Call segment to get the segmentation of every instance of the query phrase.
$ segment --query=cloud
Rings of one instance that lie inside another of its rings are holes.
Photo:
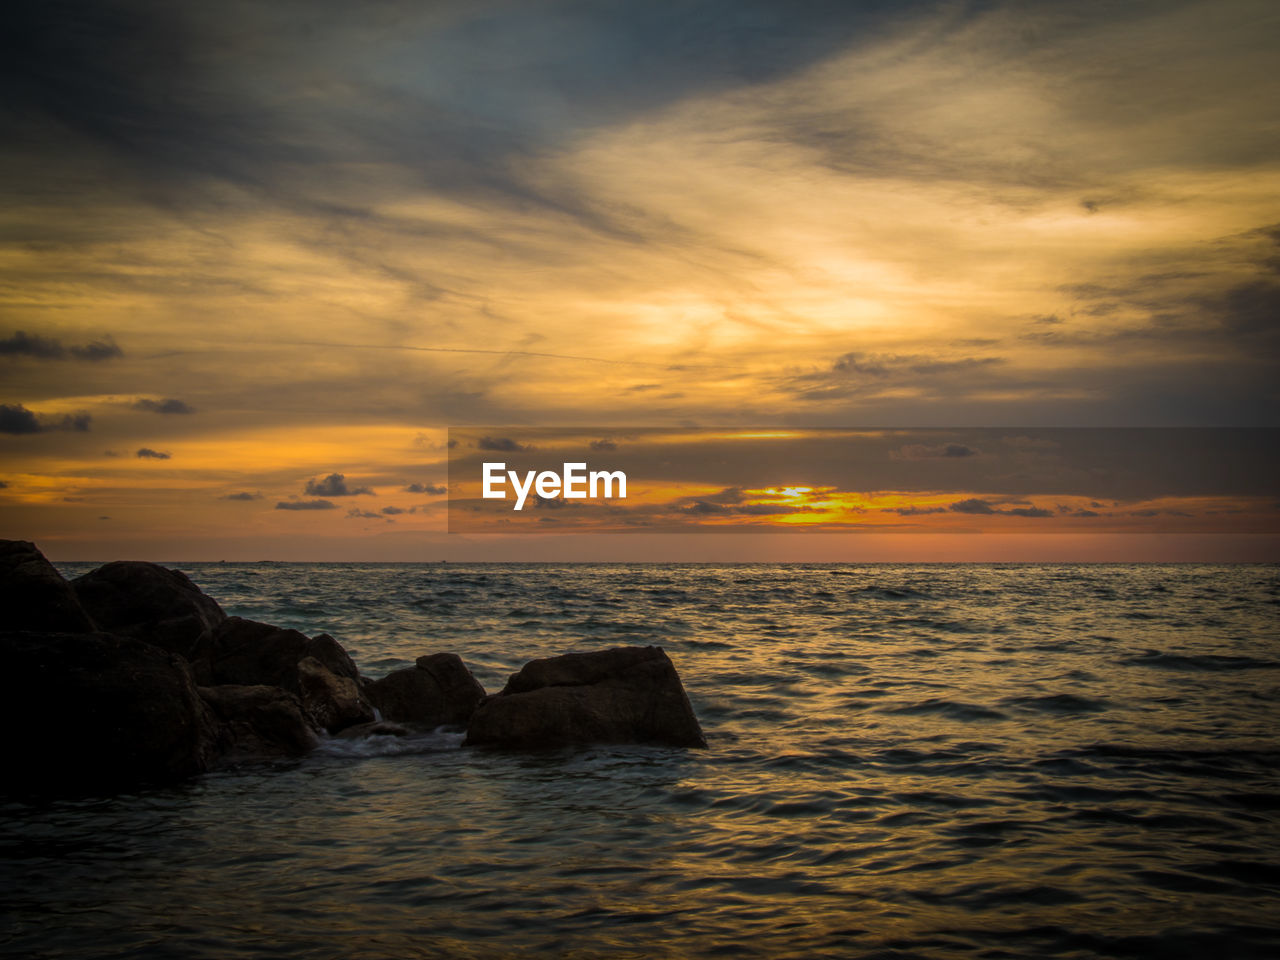
[[[49,360],[75,359],[97,361],[124,356],[123,352],[110,336],[81,345],[65,346],[59,339],[29,334],[21,330],[0,341],[0,356],[21,356]]]
[[[373,495],[373,491],[369,487],[348,488],[343,474],[333,473],[320,480],[312,479],[307,482],[304,493],[308,495],[321,497],[367,495]]]
[[[218,499],[232,501],[251,501],[263,499],[261,493],[239,492],[238,493],[228,494]]]
[[[0,405],[0,432],[12,434],[29,434],[41,432],[43,429],[35,413],[20,404],[14,406]]]
[[[0,489],[5,489],[9,487],[9,482],[2,480],[0,480]]]
[[[364,519],[387,520],[389,519],[376,512],[363,510],[359,508],[353,507],[348,509],[346,516],[347,519]]]
[[[1001,515],[1031,518],[1042,518],[1054,516],[1052,511],[1032,506],[1018,507],[1007,509],[998,509],[993,502],[978,498],[972,498],[950,504],[948,509],[954,512],[972,515]]]
[[[16,434],[32,434],[59,430],[85,432],[90,429],[91,417],[88,413],[80,412],[72,414],[54,415],[39,414],[26,408],[21,404],[12,405],[0,404],[0,433]]]
[[[891,452],[890,456],[896,459],[911,460],[942,459],[957,459],[966,458],[978,455],[981,451],[967,445],[955,442],[936,445],[909,444]]]
[[[275,505],[275,509],[280,510],[300,511],[336,509],[336,505],[328,500],[320,499],[305,501],[280,501]]]
[[[407,512],[403,509],[392,505],[382,507],[381,512],[388,515],[398,515]]]
[[[480,438],[477,443],[478,449],[499,452],[518,452],[533,449],[529,446],[522,445],[509,438],[495,438],[487,436]]]
[[[443,495],[448,493],[448,486],[435,484],[411,483],[403,488],[407,492],[420,494],[437,495]]]
[[[952,503],[948,506],[951,511],[965,514],[986,515],[994,514],[998,512],[990,502],[976,498],[972,498]]]
[[[144,447],[137,450],[135,455],[137,458],[152,459],[167,460],[171,458],[171,454],[167,452],[163,452]]]
[[[606,439],[592,440],[589,445],[590,449],[596,451],[617,451],[617,445],[613,441]]]
[[[843,398],[889,396],[906,387],[939,398],[966,394],[989,388],[991,368],[1006,364],[1005,358],[996,356],[974,357],[951,357],[922,354],[870,354],[851,352],[840,356],[825,369],[785,377],[779,385],[800,400],[824,402]]]
[[[1021,508],[1013,508],[1000,512],[1008,515],[1032,518],[1040,518],[1049,517],[1053,515],[1052,511],[1045,509],[1033,507],[1023,507]]]
[[[162,414],[195,414],[195,409],[180,399],[170,398],[159,401],[146,398],[139,398],[133,405],[134,409]]]

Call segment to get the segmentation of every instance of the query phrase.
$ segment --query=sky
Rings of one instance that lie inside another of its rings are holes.
[[[716,2],[161,3],[95,1],[21,5],[0,37],[0,175],[0,530],[66,560],[811,559],[1280,559],[1274,535],[928,536],[837,535],[479,537],[446,533],[449,427],[955,428],[1280,428],[1280,74],[1280,10],[1271,2],[1000,3]],[[780,475],[779,489],[812,481]]]

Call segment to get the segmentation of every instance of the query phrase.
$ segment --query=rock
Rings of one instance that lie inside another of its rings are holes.
[[[335,639],[324,633],[312,639],[298,631],[236,617],[228,617],[217,629],[212,638],[209,660],[211,681],[215,684],[271,685],[280,686],[295,693],[301,693],[298,671],[298,661],[311,656],[337,676],[359,681],[359,673],[354,663]]]
[[[364,698],[356,681],[350,677],[337,675],[313,656],[306,656],[297,662],[297,676],[302,705],[317,725],[334,734],[351,725],[373,722],[375,718],[374,710]]]
[[[218,751],[219,722],[198,694],[187,663],[179,656],[133,638],[97,633],[0,632],[0,657],[5,666],[0,681],[0,724],[6,732],[4,788],[8,793],[107,792],[147,783],[175,781],[207,770]]]
[[[0,608],[3,612],[5,629],[82,633],[95,631],[96,627],[79,602],[72,587],[32,543],[25,541],[0,540]]]
[[[205,594],[183,573],[152,563],[137,561],[117,561],[103,566],[72,581],[72,586],[82,606],[101,629],[115,634],[133,636],[183,656],[195,666],[198,679],[205,680],[203,663],[208,657],[208,646],[214,632],[227,618],[215,600]]]
[[[198,688],[199,694],[222,723],[219,739],[220,763],[266,758],[300,756],[317,746],[318,739],[298,697],[278,687],[262,685],[225,685]]]
[[[342,739],[360,739],[372,736],[391,736],[402,737],[411,734],[409,728],[397,723],[385,721],[375,721],[345,728],[337,736]]]
[[[624,647],[588,653],[573,653],[531,662],[511,678],[501,693],[485,700],[472,715],[464,745],[493,745],[521,748],[538,748],[574,743],[654,743],[690,747],[706,747],[706,742],[672,662],[660,647]]]
[[[429,727],[451,724],[465,725],[486,693],[457,654],[438,653],[418,658],[414,667],[396,671],[379,680],[366,683],[364,691],[385,719]]]

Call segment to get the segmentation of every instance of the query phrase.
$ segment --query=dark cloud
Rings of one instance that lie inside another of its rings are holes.
[[[1280,345],[1280,284],[1269,280],[1262,280],[1232,287],[1214,304],[1217,308],[1223,327],[1228,335],[1245,340],[1255,350],[1260,343],[1265,343],[1269,352],[1274,353]]]
[[[627,235],[626,223],[589,206],[581,192],[534,176],[523,157],[541,155],[601,124],[620,124],[691,96],[776,79],[816,63],[912,3],[831,3],[826,0],[714,0],[693,6],[677,2],[584,4],[570,0],[517,4],[491,0],[421,4],[389,0],[371,18],[335,2],[240,5],[223,17],[199,5],[142,3],[131,0],[64,0],[15,6],[0,34],[0,74],[9,115],[24,126],[7,137],[43,147],[43,158],[32,152],[26,177],[38,182],[46,159],[83,178],[109,167],[117,174],[112,184],[169,206],[211,204],[226,196],[220,185],[335,221],[411,229],[376,210],[376,202],[345,203],[348,171],[371,165],[393,171],[386,190],[408,184],[463,197],[535,206],[574,217],[596,229]],[[342,244],[352,259],[369,259],[367,246]]]
[[[941,398],[989,386],[989,369],[1006,363],[1003,357],[961,357],[957,358],[923,355],[868,354],[852,352],[839,356],[829,368],[791,376],[783,380],[782,387],[802,400],[822,401],[873,396],[905,385],[925,390]]]
[[[0,480],[0,489],[5,489],[9,487],[9,483],[6,481]]]
[[[84,412],[60,415],[46,415],[37,413],[26,408],[22,404],[10,405],[0,404],[0,433],[16,434],[31,434],[61,430],[83,432],[90,430],[91,416]]]
[[[1054,516],[1052,511],[1032,506],[1015,507],[1008,509],[998,509],[996,503],[978,498],[972,498],[949,504],[949,510],[954,512],[973,515],[1002,515],[1032,518],[1042,518]]]
[[[521,452],[532,448],[520,444],[510,438],[501,437],[497,438],[486,436],[479,438],[477,444],[478,449],[497,452]]]
[[[420,494],[437,495],[445,495],[448,491],[447,486],[435,484],[412,483],[403,488],[407,492]]]
[[[403,509],[392,505],[382,507],[381,513],[388,515],[398,515],[407,512]]]
[[[949,509],[954,512],[979,515],[990,515],[998,512],[992,504],[987,501],[976,498],[971,498],[950,504]]]
[[[1053,515],[1052,511],[1045,509],[1033,507],[1019,507],[999,512],[1007,515],[1032,518],[1040,518],[1049,517]]]
[[[157,401],[145,398],[139,398],[133,405],[134,409],[162,414],[195,414],[195,409],[180,399],[168,398],[161,401]]]
[[[80,345],[66,346],[56,338],[28,334],[20,330],[10,336],[0,340],[0,356],[24,356],[33,358],[54,360],[73,359],[96,361],[123,356],[123,352],[110,337]]]
[[[14,406],[6,405],[0,405],[0,432],[12,434],[31,434],[41,432],[43,429],[35,413],[18,404]]]
[[[144,447],[137,450],[135,456],[139,458],[167,460],[171,458],[171,454],[167,452],[163,452]]]
[[[936,445],[909,444],[891,452],[890,456],[900,459],[911,460],[942,459],[958,459],[976,456],[981,452],[975,448],[961,443],[948,443]]]
[[[278,501],[274,509],[281,510],[301,511],[310,510],[323,510],[336,509],[336,505],[327,500],[321,499],[306,501]]]
[[[359,508],[353,507],[348,509],[346,516],[349,519],[362,519],[387,520],[387,518],[382,516],[378,513],[370,511],[362,510]]]
[[[252,501],[262,499],[262,495],[258,493],[242,492],[231,494],[219,498],[223,500],[234,501]]]
[[[903,508],[894,508],[884,512],[891,512],[904,517],[928,515],[948,512],[947,508],[941,507],[924,508],[912,506]]]
[[[353,489],[348,487],[343,474],[333,473],[320,480],[312,479],[307,482],[304,493],[308,495],[321,497],[367,495],[372,495],[373,491],[367,487],[360,487]]]
[[[613,451],[617,450],[617,446],[615,442],[607,439],[592,440],[589,445],[590,449],[596,451]]]

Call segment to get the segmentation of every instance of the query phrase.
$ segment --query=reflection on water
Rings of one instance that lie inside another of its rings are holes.
[[[0,835],[6,921],[0,947],[9,956],[495,957],[530,951],[552,956],[1275,957],[1280,949],[1280,788],[1276,724],[1280,687],[1280,570],[1259,566],[409,566],[230,564],[186,568],[230,612],[339,637],[375,677],[436,649],[457,650],[491,691],[527,659],[575,647],[658,642],[676,661],[712,748],[595,748],[526,755],[460,749],[456,733],[353,746],[337,740],[305,760],[214,774],[174,789],[35,807],[6,805]]]

